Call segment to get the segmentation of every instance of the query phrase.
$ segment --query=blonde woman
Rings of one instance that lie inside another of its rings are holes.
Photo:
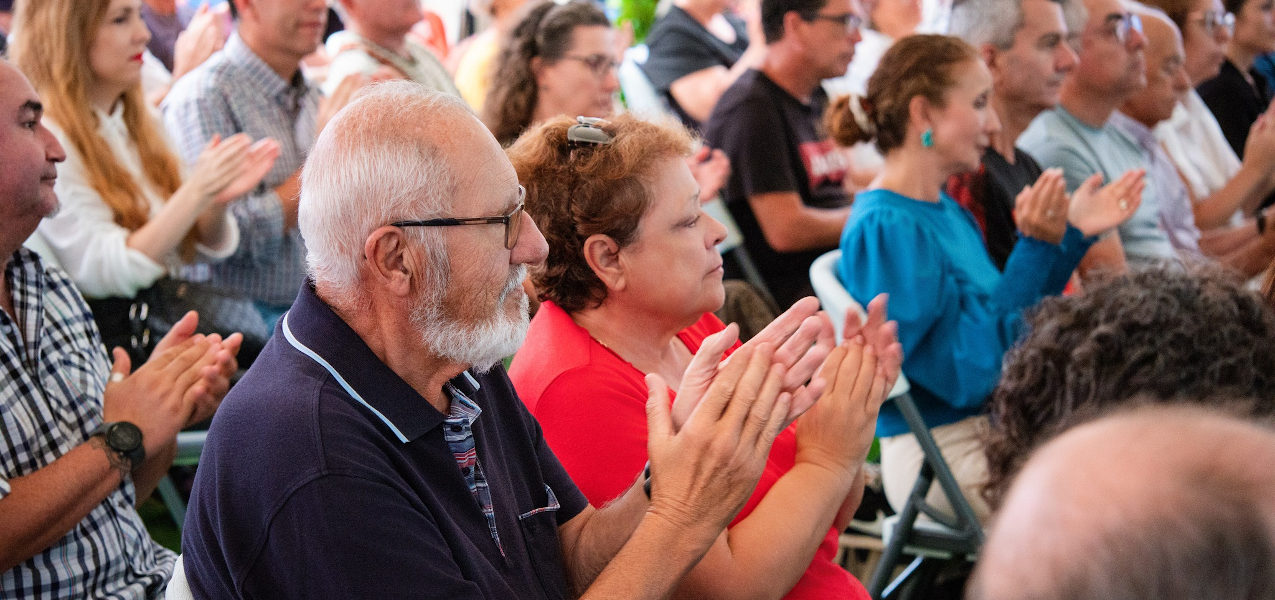
[[[141,16],[141,0],[44,0],[19,4],[11,53],[14,63],[28,76],[43,101],[47,124],[67,151],[68,159],[60,168],[56,191],[63,208],[40,225],[38,232],[84,295],[90,299],[131,298],[183,264],[195,261],[214,261],[230,255],[238,245],[238,229],[226,210],[226,202],[254,188],[272,165],[279,148],[271,139],[254,143],[243,134],[210,143],[185,175],[156,117],[145,102],[140,84],[143,52],[150,36]],[[97,314],[100,325],[109,316]]]

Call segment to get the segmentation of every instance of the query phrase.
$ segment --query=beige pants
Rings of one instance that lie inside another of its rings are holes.
[[[967,500],[980,520],[986,522],[990,509],[981,494],[981,488],[987,479],[987,462],[980,436],[988,429],[988,419],[979,415],[950,424],[932,428],[931,433]],[[896,511],[901,510],[913,488],[923,461],[923,451],[911,432],[880,439],[883,486],[888,500]],[[927,503],[942,511],[955,514],[936,478],[927,495]]]

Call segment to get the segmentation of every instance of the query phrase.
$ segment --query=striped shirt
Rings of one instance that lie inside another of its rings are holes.
[[[304,246],[298,229],[285,229],[285,219],[278,195],[273,190],[300,168],[315,138],[319,92],[307,84],[298,70],[290,82],[282,78],[256,55],[237,34],[232,35],[222,50],[176,82],[163,102],[164,123],[186,162],[193,163],[214,134],[224,138],[243,131],[255,140],[270,136],[280,144],[280,155],[257,189],[231,203],[230,210],[240,229],[239,251],[226,260],[209,266],[198,265],[182,275],[188,279],[203,280],[274,306],[290,306],[304,277]]]
[[[496,526],[493,504],[486,477],[478,459],[472,426],[481,413],[481,408],[450,382],[445,388],[451,398],[449,411],[444,420],[444,438],[455,459],[463,477],[472,495],[486,518],[492,538],[504,556],[504,551]],[[477,381],[465,371],[464,375],[472,385],[477,386]]]
[[[11,492],[9,480],[39,471],[85,441],[102,420],[102,400],[110,366],[89,309],[63,272],[45,266],[34,252],[21,247],[3,272],[14,302],[15,318],[0,310],[0,500]],[[175,556],[151,540],[135,508],[136,493],[132,480],[128,478],[58,542],[0,575],[0,598],[136,598],[159,597],[171,573]]]

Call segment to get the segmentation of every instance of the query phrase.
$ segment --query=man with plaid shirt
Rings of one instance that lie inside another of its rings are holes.
[[[173,460],[177,430],[212,414],[226,390],[241,337],[193,336],[196,317],[188,314],[158,346],[154,358],[131,375],[127,355],[117,347],[113,366],[106,355],[90,311],[64,272],[45,265],[36,253],[20,246],[43,217],[56,211],[56,163],[66,158],[62,148],[40,121],[42,108],[29,82],[8,63],[0,59],[0,251],[4,267],[0,289],[0,598],[153,598],[162,593],[175,557],[150,539],[133,505],[148,497]]]

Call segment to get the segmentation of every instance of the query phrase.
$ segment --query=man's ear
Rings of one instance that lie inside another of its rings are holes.
[[[406,296],[411,293],[412,277],[420,278],[425,265],[420,264],[414,255],[408,251],[408,241],[405,233],[400,227],[384,226],[373,231],[365,240],[364,250],[365,272],[374,286],[383,288],[396,295]]]
[[[1001,54],[997,48],[992,43],[984,43],[979,45],[978,52],[980,57],[990,71],[995,74],[998,68],[997,59]]]
[[[626,271],[619,257],[620,247],[612,237],[602,234],[594,234],[585,240],[582,250],[585,260],[595,274],[609,290],[623,290],[627,283]]]

